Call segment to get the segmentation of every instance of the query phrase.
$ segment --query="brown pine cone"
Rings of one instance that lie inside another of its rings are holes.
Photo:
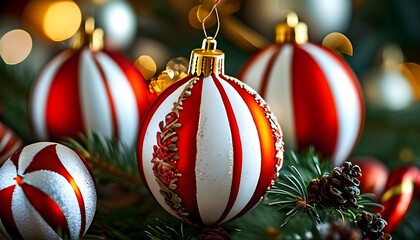
[[[387,222],[383,219],[382,219],[380,214],[373,215],[364,211],[356,217],[356,221],[358,226],[362,232],[363,238],[365,240],[391,240],[392,238],[390,234],[382,232],[382,230],[387,224]]]

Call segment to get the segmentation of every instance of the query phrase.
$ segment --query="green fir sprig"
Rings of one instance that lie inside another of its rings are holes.
[[[62,143],[80,153],[87,161],[91,166],[94,171],[97,181],[104,182],[114,181],[136,187],[142,186],[138,171],[135,150],[120,142],[114,139],[108,139],[96,133],[92,133],[88,134],[79,134],[80,141],[72,138],[66,138]]]

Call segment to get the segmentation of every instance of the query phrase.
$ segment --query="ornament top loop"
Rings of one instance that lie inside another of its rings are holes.
[[[188,73],[194,75],[199,76],[203,75],[206,77],[213,73],[217,75],[221,74],[224,75],[224,53],[217,49],[217,41],[211,37],[208,37],[203,40],[202,48],[192,50],[189,66]]]
[[[205,18],[201,20],[199,14],[202,5],[199,6],[197,10],[197,17],[202,24],[202,28],[206,39],[209,38],[209,37],[206,30],[205,23],[208,18],[215,12],[215,14],[217,22],[217,28],[213,38],[215,39],[217,36],[219,32],[220,28],[220,20],[217,8],[217,6],[220,2],[222,0],[215,0],[215,3],[209,13]],[[201,3],[201,0],[200,1]]]
[[[104,33],[103,29],[99,28],[95,28],[95,21],[93,17],[90,17],[86,19],[84,26],[82,25],[73,37],[71,43],[71,48],[74,49],[80,49],[86,45],[88,44],[91,50],[95,51],[99,51],[103,49],[104,45]]]
[[[286,20],[284,23],[281,23],[276,26],[276,42],[279,43],[293,43],[302,44],[307,42],[308,40],[308,28],[306,24],[302,22],[299,22],[298,17],[296,13],[292,11],[291,11],[287,13]]]

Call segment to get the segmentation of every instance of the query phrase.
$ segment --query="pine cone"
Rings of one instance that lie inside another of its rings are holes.
[[[229,235],[223,228],[216,226],[210,226],[212,227],[208,227],[205,229],[198,235],[197,239],[200,240],[229,240],[231,239]]]
[[[380,214],[373,215],[364,211],[356,217],[357,224],[361,230],[362,231],[363,239],[366,240],[391,240],[392,238],[390,234],[382,232],[382,230],[387,224],[387,222],[383,219],[382,219]]]
[[[307,188],[307,190],[309,197],[309,201],[318,203],[326,207],[330,207],[338,209],[358,208],[357,200],[360,196],[360,191],[358,187],[361,182],[356,178],[362,175],[360,167],[356,165],[352,166],[351,162],[346,162],[340,167],[335,167],[331,173],[326,173],[319,179],[315,179],[310,182]]]

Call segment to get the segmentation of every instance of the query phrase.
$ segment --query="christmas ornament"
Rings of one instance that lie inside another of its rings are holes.
[[[21,147],[22,143],[20,139],[16,136],[14,132],[0,122],[0,167],[6,159],[7,158],[19,148]]]
[[[0,234],[7,239],[80,239],[92,223],[96,208],[96,194],[94,178],[87,163],[75,152],[69,148],[60,144],[48,142],[39,142],[27,146],[13,154],[0,168],[0,206]]]
[[[377,159],[372,157],[364,156],[359,156],[351,159],[351,162],[358,165],[362,170],[363,174],[359,177],[360,183],[359,187],[362,193],[374,193],[374,200],[379,200],[383,193],[388,179],[389,171],[387,167],[384,163]]]
[[[352,2],[348,0],[321,0],[316,2],[309,0],[278,0],[274,1],[270,0],[259,0],[261,1],[246,0],[243,4],[243,12],[247,17],[244,21],[255,30],[265,35],[268,39],[272,39],[273,36],[272,31],[273,26],[281,21],[282,12],[286,10],[292,10],[298,14],[306,22],[307,22],[311,30],[310,33],[311,38],[319,41],[327,34],[334,31],[345,32],[350,25],[352,13]]]
[[[81,8],[85,12],[92,13],[97,22],[98,27],[101,27],[106,32],[105,39],[107,43],[106,49],[111,50],[125,49],[134,41],[137,32],[138,18],[134,9],[127,0],[112,0],[100,1],[90,0],[88,1],[79,1]]]
[[[414,180],[414,196],[418,199],[420,199],[420,170],[419,172]]]
[[[102,38],[103,32],[99,29],[94,30],[93,18],[86,21],[86,33],[90,41],[90,46],[84,46],[83,33],[76,36],[73,43],[73,49],[65,50],[52,59],[43,70],[33,86],[30,101],[30,115],[36,135],[43,140],[58,140],[64,137],[77,137],[79,132],[88,133],[92,131],[99,133],[108,138],[115,138],[131,146],[136,142],[139,124],[154,97],[149,91],[145,80],[135,67],[126,59],[118,54],[102,50]]]
[[[405,109],[413,103],[420,96],[415,90],[416,84],[418,85],[417,81],[412,81],[409,75],[406,75],[409,73],[402,63],[404,58],[401,50],[398,46],[390,45],[384,48],[382,52],[382,65],[371,72],[362,80],[363,88],[367,104],[373,107],[386,110],[396,111]]]
[[[388,232],[393,232],[398,225],[400,224],[407,212],[412,201],[414,189],[414,182],[416,178],[419,174],[418,168],[411,166],[407,167],[403,167],[396,169],[391,172],[387,182],[386,189],[380,200],[380,204],[383,205],[384,209],[377,209],[377,212],[380,212],[382,216],[388,223],[384,230]]]
[[[164,209],[175,216],[190,223],[208,225],[221,224],[250,210],[261,198],[273,183],[282,164],[283,154],[282,132],[274,116],[265,102],[255,91],[240,81],[224,74],[224,53],[216,48],[216,40],[209,37],[204,39],[202,48],[192,52],[187,76],[172,85],[161,93],[149,109],[139,135],[137,154],[140,173],[144,183],[155,198]]]
[[[159,74],[157,78],[153,78],[150,82],[149,87],[151,92],[158,94],[162,93],[164,90],[177,81],[181,79],[186,77],[188,72],[188,60],[185,58],[181,57],[177,57],[169,61],[166,66],[166,69]]]
[[[307,27],[303,22],[298,22],[296,14],[290,12],[286,22],[277,26],[277,43],[270,45],[250,58],[238,76],[256,90],[265,98],[270,105],[285,133],[285,143],[292,149],[301,150],[313,146],[325,158],[332,158],[336,166],[344,162],[351,152],[362,130],[364,119],[364,105],[358,81],[354,73],[341,57],[335,55],[328,49],[307,41]]]

